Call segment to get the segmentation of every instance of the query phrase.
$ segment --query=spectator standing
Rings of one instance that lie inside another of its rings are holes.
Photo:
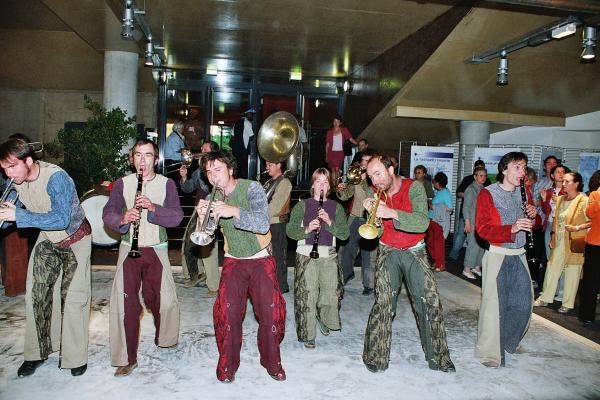
[[[340,170],[343,166],[345,154],[344,155],[343,145],[346,140],[356,145],[357,143],[348,129],[342,126],[343,122],[342,118],[339,116],[335,116],[332,123],[333,127],[327,131],[325,149],[325,160],[332,174],[332,182],[336,182],[340,175]]]
[[[485,167],[477,166],[474,170],[474,180],[464,191],[463,205],[464,227],[464,231],[467,236],[467,247],[465,255],[464,264],[462,275],[470,279],[476,279],[476,275],[481,277],[481,270],[482,258],[484,254],[484,250],[477,241],[475,229],[475,212],[477,196],[483,187],[487,177],[487,171]]]
[[[449,254],[449,258],[452,260],[456,260],[460,257],[460,252],[463,247],[466,237],[464,230],[465,223],[463,210],[464,208],[464,192],[474,180],[474,175],[470,174],[463,178],[456,191],[457,200],[456,205],[458,208],[455,219],[455,229],[452,248]],[[476,160],[473,166],[473,170],[478,167],[482,167],[485,168],[485,164],[483,160]],[[492,183],[487,177],[483,187],[490,185]]]
[[[430,221],[425,240],[428,252],[433,260],[432,268],[437,272],[444,271],[446,267],[445,262],[445,240],[448,235],[450,227],[450,215],[453,209],[451,195],[449,191],[446,187],[448,180],[447,176],[442,172],[438,172],[434,177],[433,181],[433,185],[435,192],[431,207],[428,213]]]
[[[422,183],[425,189],[427,198],[428,208],[429,210],[431,207],[431,202],[433,198],[434,194],[433,187],[426,167],[422,165],[417,165],[413,171],[414,175],[414,179]]]
[[[230,147],[237,163],[237,177],[244,179],[248,178],[248,169],[249,165],[248,161],[248,157],[254,144],[255,136],[252,125],[255,112],[254,108],[249,108],[243,115],[234,125],[234,133],[230,142]]]
[[[586,210],[588,199],[586,195],[582,193],[583,183],[581,175],[576,172],[564,174],[563,185],[565,194],[558,197],[556,201],[551,236],[550,248],[552,249],[544,281],[543,291],[539,298],[535,301],[534,306],[544,306],[553,303],[559,279],[564,271],[564,289],[561,308],[557,309],[559,313],[567,313],[574,308],[575,299],[579,283],[584,257],[583,253],[578,253],[571,251],[571,233],[587,230],[591,225],[586,216]]]
[[[164,158],[167,165],[182,161],[181,149],[185,147],[185,139],[183,134],[184,130],[184,124],[180,121],[176,121],[173,126],[172,131],[167,138],[166,143],[164,154]]]

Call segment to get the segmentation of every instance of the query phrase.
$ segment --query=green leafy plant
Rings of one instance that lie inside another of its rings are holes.
[[[134,118],[127,117],[127,113],[119,108],[108,111],[99,104],[86,95],[84,99],[84,107],[91,112],[91,116],[82,128],[70,130],[60,129],[54,142],[45,144],[45,150],[51,157],[64,159],[61,165],[74,180],[79,195],[105,180],[113,181],[131,171],[126,150],[131,141],[137,138],[137,134]]]

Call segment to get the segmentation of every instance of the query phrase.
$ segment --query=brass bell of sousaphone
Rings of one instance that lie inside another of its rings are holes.
[[[294,177],[297,173],[301,148],[298,144],[299,138],[299,126],[295,117],[289,113],[284,111],[280,111],[270,115],[264,122],[259,130],[257,140],[257,146],[258,152],[262,158],[269,162],[276,163],[286,161],[287,165],[287,170],[283,173],[289,178]]]

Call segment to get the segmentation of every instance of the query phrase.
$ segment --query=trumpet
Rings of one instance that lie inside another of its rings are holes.
[[[222,191],[222,188],[214,185],[209,198],[209,202],[202,222],[198,216],[196,230],[190,234],[190,240],[197,245],[204,246],[208,245],[214,240],[214,236],[217,226],[217,222],[211,214],[213,204],[217,190]]]
[[[12,178],[11,178],[6,185],[5,189],[0,198],[0,207],[1,207],[5,208],[4,203],[9,203],[15,205],[18,200],[19,196],[19,194],[14,187],[13,184],[14,179]],[[17,195],[13,198],[15,199],[8,200],[9,195],[11,191],[15,191]],[[0,229],[1,229],[6,221],[7,220],[4,219],[0,220]]]
[[[384,191],[382,187],[379,187],[375,197],[375,201],[371,207],[368,214],[368,218],[366,223],[361,225],[358,230],[359,235],[365,239],[369,240],[377,238],[381,224],[381,219],[376,218],[376,214],[380,201],[381,194],[383,193],[385,198],[384,203],[387,201],[387,192]]]
[[[356,164],[352,164],[354,165],[349,166],[346,175],[339,177],[336,186],[342,183],[349,183],[353,185],[356,185],[360,183],[362,179],[362,174],[367,170]]]
[[[182,156],[182,161],[178,162],[168,165],[165,169],[165,174],[169,174],[174,172],[178,170],[183,166],[185,168],[189,168],[193,162],[194,159],[201,159],[204,153],[192,153],[188,148],[181,148],[180,152]]]

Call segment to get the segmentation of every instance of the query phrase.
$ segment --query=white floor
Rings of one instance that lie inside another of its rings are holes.
[[[307,350],[296,339],[291,292],[285,295],[288,307],[286,336],[282,344],[283,365],[287,373],[287,382],[275,382],[259,364],[256,342],[257,324],[248,305],[240,367],[233,384],[221,384],[215,377],[217,351],[212,324],[212,298],[206,297],[206,288],[184,289],[180,273],[175,275],[182,312],[180,342],[176,349],[159,349],[152,344],[153,328],[150,314],[143,319],[138,369],[128,378],[113,378],[114,368],[110,366],[108,351],[108,300],[113,273],[106,271],[93,271],[93,307],[90,327],[89,366],[87,373],[78,379],[71,376],[69,370],[58,370],[56,353],[30,377],[17,379],[16,370],[22,361],[24,326],[24,297],[0,297],[0,399],[168,399],[375,399],[600,399],[600,351],[536,318],[522,344],[525,353],[507,356],[507,367],[498,369],[486,369],[473,356],[480,292],[478,288],[447,273],[436,274],[444,307],[449,347],[457,372],[449,374],[429,370],[424,359],[413,316],[406,297],[402,296],[394,326],[390,368],[386,372],[374,374],[366,370],[361,360],[364,332],[373,297],[361,295],[362,287],[358,280],[350,281],[342,307],[343,332],[334,332],[328,337],[317,336],[317,349]]]

